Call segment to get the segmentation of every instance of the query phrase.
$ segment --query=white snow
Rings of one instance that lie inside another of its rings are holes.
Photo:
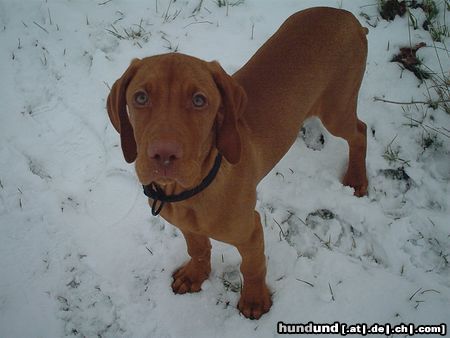
[[[199,12],[193,13],[200,1],[141,0],[137,1],[4,0],[0,2],[0,70],[2,82],[0,100],[0,337],[263,337],[276,336],[276,322],[295,323],[316,322],[450,324],[450,222],[449,218],[450,142],[450,115],[439,109],[374,102],[374,96],[401,102],[426,100],[427,87],[410,72],[389,61],[399,48],[424,41],[428,45],[417,53],[426,65],[439,74],[449,76],[450,62],[443,43],[436,43],[436,50],[427,30],[409,30],[407,16],[389,22],[382,20],[373,28],[358,13],[365,12],[375,21],[377,10],[374,0],[267,1],[247,0],[238,6],[218,7],[216,1],[204,1]],[[200,293],[179,296],[170,291],[171,273],[187,259],[184,241],[178,230],[160,218],[153,218],[132,167],[123,160],[118,137],[106,114],[105,102],[110,86],[122,73],[132,59],[176,50],[209,60],[217,59],[229,73],[235,72],[291,13],[317,5],[341,7],[354,13],[370,31],[367,68],[359,99],[358,116],[368,124],[368,156],[369,196],[362,198],[353,197],[352,190],[339,182],[347,163],[347,144],[326,132],[318,121],[307,121],[305,134],[258,187],[258,209],[264,222],[269,285],[273,293],[273,308],[257,322],[246,319],[237,312],[240,257],[234,248],[218,242],[213,243],[212,272]],[[408,163],[401,172],[402,162],[389,162],[382,156],[389,147]],[[119,39],[109,31],[124,35],[123,28],[142,33],[134,39]],[[441,132],[409,126],[412,117]],[[429,132],[436,141],[425,151],[422,145]],[[325,145],[317,141],[323,132]],[[420,9],[413,12],[421,22]]]

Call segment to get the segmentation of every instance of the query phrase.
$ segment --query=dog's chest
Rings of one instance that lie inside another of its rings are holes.
[[[211,210],[203,210],[199,211],[191,208],[185,208],[175,204],[176,205],[166,205],[161,213],[162,217],[168,222],[175,226],[184,232],[191,232],[197,234],[202,235],[221,241],[226,242],[230,232],[229,224],[222,217],[219,221],[215,215],[211,214]]]
[[[197,214],[193,209],[180,205],[170,204],[166,204],[161,214],[164,219],[173,225],[177,227],[182,231],[198,233],[207,234],[208,230],[205,224],[202,224],[202,222],[199,222],[199,218]]]

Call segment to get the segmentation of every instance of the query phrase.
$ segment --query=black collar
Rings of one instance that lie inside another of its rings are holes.
[[[143,185],[144,194],[149,198],[153,199],[152,208],[152,213],[155,217],[160,213],[165,203],[177,202],[185,200],[199,193],[209,186],[216,176],[219,170],[222,160],[222,156],[220,153],[216,156],[214,164],[208,175],[204,178],[200,184],[192,189],[184,191],[178,194],[172,195],[166,195],[162,188],[153,182],[147,185]],[[157,209],[158,200],[161,203]]]

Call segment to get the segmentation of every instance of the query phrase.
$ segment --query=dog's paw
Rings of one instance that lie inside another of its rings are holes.
[[[247,318],[252,319],[259,319],[263,314],[268,312],[272,304],[271,297],[269,290],[264,282],[263,287],[244,286],[243,291],[242,289],[241,297],[238,303],[238,308],[241,313]]]
[[[201,286],[203,281],[207,279],[211,270],[210,263],[205,261],[197,262],[192,259],[190,261],[175,271],[172,276],[173,278],[172,289],[174,293],[179,294],[198,292],[201,291]]]
[[[350,172],[348,172],[345,176],[343,180],[343,184],[346,186],[350,186],[350,187],[354,188],[354,195],[358,197],[362,197],[366,195],[367,195],[368,189],[368,182],[367,177],[364,172],[364,174],[357,174],[357,175]]]

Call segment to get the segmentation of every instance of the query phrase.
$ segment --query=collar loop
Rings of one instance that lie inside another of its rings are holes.
[[[165,203],[169,203],[182,201],[194,196],[202,191],[208,187],[212,182],[216,176],[220,168],[222,160],[222,155],[219,153],[216,157],[214,164],[212,168],[208,174],[202,181],[199,185],[189,190],[184,191],[178,194],[170,195],[166,195],[163,189],[155,183],[153,182],[147,185],[143,185],[143,190],[145,195],[149,198],[153,199],[152,208],[152,215],[157,216],[161,211]]]

